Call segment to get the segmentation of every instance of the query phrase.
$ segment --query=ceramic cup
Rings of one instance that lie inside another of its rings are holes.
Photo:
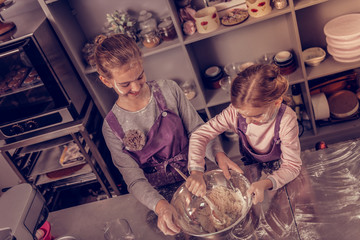
[[[215,30],[220,26],[220,22],[219,17],[217,11],[215,7],[207,7],[202,9],[201,9],[195,13],[196,26],[199,33],[207,33],[211,32]]]
[[[270,4],[270,0],[246,0],[246,4],[248,9],[249,15],[253,17],[260,17],[264,16],[268,14],[272,11],[272,8]]]

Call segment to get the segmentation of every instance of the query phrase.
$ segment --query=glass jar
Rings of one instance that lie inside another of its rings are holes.
[[[157,26],[157,24],[156,19],[152,17],[152,13],[151,13],[146,10],[141,10],[143,11],[140,11],[138,19],[139,29],[141,31],[148,29],[146,30],[156,30]]]
[[[160,38],[157,34],[155,30],[150,30],[146,29],[142,31],[141,31],[140,35],[141,37],[141,41],[143,45],[147,48],[152,48],[158,46],[160,42]]]
[[[207,68],[204,73],[205,77],[205,85],[210,89],[217,89],[221,87],[220,84],[220,80],[224,77],[224,73],[223,69],[219,66],[212,66],[208,68]]]
[[[284,8],[288,5],[287,0],[273,0],[274,6],[276,9],[280,9],[279,10]]]
[[[186,81],[180,86],[184,93],[187,99],[190,100],[196,97],[197,94],[195,85],[193,81]]]
[[[176,38],[177,36],[177,34],[175,28],[171,19],[167,18],[166,18],[162,20],[158,26],[159,36],[160,36],[162,40],[166,41],[170,41]]]

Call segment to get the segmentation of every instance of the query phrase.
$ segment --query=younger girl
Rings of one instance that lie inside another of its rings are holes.
[[[289,86],[288,81],[280,75],[279,70],[275,65],[251,65],[240,73],[234,80],[231,87],[231,104],[220,113],[195,131],[190,138],[189,157],[189,163],[188,167],[191,174],[186,183],[189,190],[198,197],[206,194],[206,186],[203,178],[204,166],[204,155],[206,146],[209,141],[230,128],[239,135],[239,141],[240,151],[245,165],[257,163],[267,176],[252,184],[247,193],[254,195],[253,203],[263,202],[264,196],[264,191],[269,189],[276,190],[280,188],[297,177],[300,171],[302,162],[300,158],[300,146],[298,134],[298,126],[296,114],[291,108],[282,103]],[[224,155],[217,159],[219,166],[228,161],[228,157]]]

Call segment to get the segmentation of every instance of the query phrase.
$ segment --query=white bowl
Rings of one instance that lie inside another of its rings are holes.
[[[360,38],[358,38],[354,40],[348,41],[342,40],[338,40],[327,37],[326,36],[326,41],[328,45],[330,45],[335,48],[346,50],[348,50],[354,48],[360,47]]]
[[[338,49],[333,47],[330,45],[328,45],[327,48],[328,53],[333,56],[341,58],[345,58],[347,59],[360,57],[360,46],[356,48],[347,50]]]
[[[333,19],[326,23],[324,27],[324,32],[326,36],[334,39],[341,40],[347,40],[349,41],[357,39],[360,37],[360,27],[359,29],[360,21],[360,14],[358,13],[353,13],[351,14],[343,15]]]
[[[278,63],[283,63],[288,61],[292,59],[293,57],[291,52],[287,51],[282,51],[278,52],[274,57],[274,60]]]
[[[325,59],[326,55],[326,53],[322,48],[318,47],[312,47],[314,48],[309,48],[303,51],[303,55],[305,63],[310,66],[317,66]]]
[[[334,60],[338,62],[349,63],[356,62],[360,61],[360,56],[359,56],[352,58],[345,58],[333,56]]]

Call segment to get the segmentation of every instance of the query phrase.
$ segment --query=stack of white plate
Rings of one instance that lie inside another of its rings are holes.
[[[324,32],[326,36],[327,47],[328,53],[332,55],[335,60],[339,62],[353,62],[360,61],[360,13],[354,13],[341,16],[331,20],[325,24],[324,28]]]

